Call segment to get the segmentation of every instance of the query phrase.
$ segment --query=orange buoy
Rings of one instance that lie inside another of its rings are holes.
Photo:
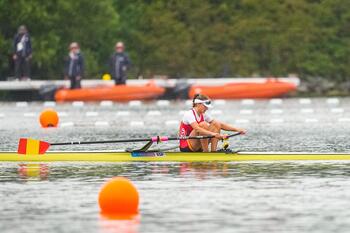
[[[139,197],[138,192],[134,185],[126,178],[122,177],[114,177],[104,185],[100,191],[98,200],[101,211],[102,214],[111,215],[126,216],[130,216],[137,215],[138,211]]]
[[[58,115],[56,111],[52,109],[45,109],[44,111],[40,113],[40,115],[39,119],[40,123],[43,128],[53,127],[57,127],[59,120],[59,119]]]

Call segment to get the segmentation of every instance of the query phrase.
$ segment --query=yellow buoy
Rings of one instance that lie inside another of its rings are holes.
[[[105,74],[102,76],[102,80],[107,81],[111,80],[111,75],[109,74]]]

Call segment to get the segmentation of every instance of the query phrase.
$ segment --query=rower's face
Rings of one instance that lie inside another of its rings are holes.
[[[209,109],[203,104],[198,105],[200,106],[200,109],[201,113],[204,113]]]

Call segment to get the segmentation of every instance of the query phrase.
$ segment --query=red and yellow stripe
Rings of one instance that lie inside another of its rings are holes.
[[[18,150],[18,154],[29,154],[33,155],[38,154],[43,154],[46,152],[50,145],[49,143],[33,139],[29,138],[21,138],[19,141]]]

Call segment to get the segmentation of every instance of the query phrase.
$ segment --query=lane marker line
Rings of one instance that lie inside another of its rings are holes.
[[[64,127],[70,127],[74,126],[74,123],[72,122],[63,122],[59,124],[59,126]]]
[[[307,98],[303,98],[299,99],[299,101],[300,104],[306,104],[304,105],[308,104],[311,104],[311,99]]]
[[[100,106],[105,107],[109,107],[113,106],[113,102],[111,101],[101,101],[100,104]]]
[[[309,118],[305,119],[305,122],[308,123],[317,123],[318,121],[318,119],[314,118]]]
[[[241,102],[242,105],[254,105],[255,104],[255,100],[251,99],[243,99]]]
[[[56,106],[56,102],[52,101],[45,101],[43,105],[45,107],[52,107]]]
[[[68,115],[68,113],[66,112],[58,112],[59,117],[67,117]]]
[[[309,114],[314,113],[314,109],[306,108],[305,109],[301,109],[301,113],[305,114]]]
[[[118,111],[116,114],[116,116],[129,116],[130,114],[130,112],[128,111]]]
[[[269,103],[273,105],[278,105],[282,104],[283,100],[278,98],[273,98],[275,99],[270,99]]]
[[[130,124],[130,126],[135,127],[143,127],[144,126],[144,122],[142,121],[131,121]]]
[[[169,106],[170,105],[170,101],[166,100],[158,100],[157,103],[158,106]]]
[[[129,106],[135,106],[133,107],[137,106],[141,106],[142,102],[138,100],[132,100],[134,101],[129,101]]]
[[[235,123],[239,124],[248,123],[249,123],[249,120],[247,119],[239,119],[235,120]]]
[[[340,118],[339,117],[338,122],[350,122],[350,118]]]
[[[326,102],[328,103],[326,104],[333,104],[336,105],[340,103],[338,102],[340,102],[338,98],[328,98]]]
[[[169,120],[165,122],[165,125],[169,126],[170,125],[179,125],[179,121],[177,120]]]
[[[242,111],[241,109],[239,113],[241,114],[245,114],[248,115],[253,113],[253,110],[247,109],[243,109]]]
[[[162,115],[160,111],[148,111],[147,114],[149,116],[161,116]]]
[[[213,105],[221,106],[226,104],[226,100],[218,99],[213,101]]]
[[[271,123],[283,123],[284,121],[284,119],[280,118],[273,118],[275,119],[271,119],[270,122]]]
[[[24,117],[35,117],[36,115],[36,113],[32,112],[26,112],[28,113],[24,113]]]
[[[27,107],[28,106],[28,102],[16,102],[16,107]]]
[[[86,116],[89,117],[95,117],[99,115],[99,113],[97,112],[86,112]]]
[[[333,113],[343,113],[344,111],[344,109],[342,108],[332,108],[331,111]]]
[[[270,112],[272,114],[282,114],[283,112],[283,110],[281,109],[271,109]]]
[[[106,121],[96,121],[95,124],[95,126],[100,127],[104,127],[109,126],[109,123]]]
[[[75,107],[83,107],[84,106],[84,102],[82,101],[74,101],[73,103],[72,101],[72,106]]]

